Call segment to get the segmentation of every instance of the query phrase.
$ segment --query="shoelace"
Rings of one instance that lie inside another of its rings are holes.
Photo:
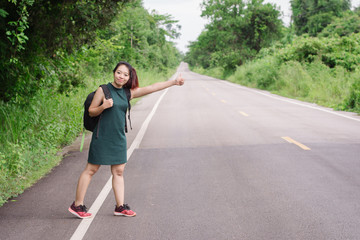
[[[79,206],[81,210],[81,211],[86,212],[87,212],[87,207],[85,205],[81,205]]]
[[[123,208],[127,210],[130,210],[130,208],[128,204],[123,204]]]

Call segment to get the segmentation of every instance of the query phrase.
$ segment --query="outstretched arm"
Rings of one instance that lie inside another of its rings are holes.
[[[139,88],[133,89],[131,91],[131,99],[141,97],[148,94],[165,89],[172,86],[176,85],[180,86],[184,84],[184,80],[180,74],[175,80],[161,82],[155,83],[151,85]]]

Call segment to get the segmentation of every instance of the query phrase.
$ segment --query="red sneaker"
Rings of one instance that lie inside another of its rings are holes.
[[[91,213],[87,213],[87,209],[85,205],[83,205],[75,206],[75,202],[73,202],[73,204],[68,208],[69,212],[73,214],[79,218],[83,219],[86,218],[91,218],[92,216],[92,214]]]
[[[130,210],[130,207],[126,204],[121,205],[123,206],[115,207],[114,215],[118,216],[122,216],[131,217],[136,216],[136,213],[134,211]]]

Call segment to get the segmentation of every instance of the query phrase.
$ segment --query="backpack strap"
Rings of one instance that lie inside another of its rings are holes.
[[[105,97],[105,99],[109,99],[112,98],[111,93],[107,85],[108,84],[102,84],[104,85],[100,85],[100,86],[102,89],[104,93]],[[97,124],[98,124],[96,136],[97,139],[98,137],[100,127],[100,125],[102,114],[100,114],[99,119]]]
[[[106,99],[108,99],[112,98],[111,95],[109,88],[108,88],[107,84],[100,85],[101,89],[102,88]]]
[[[131,106],[130,102],[131,96],[131,92],[129,88],[124,88],[124,92],[125,91],[128,103],[128,117],[130,125],[131,131],[132,129],[130,114]],[[125,116],[125,130],[126,134],[128,132],[127,125],[127,120]]]

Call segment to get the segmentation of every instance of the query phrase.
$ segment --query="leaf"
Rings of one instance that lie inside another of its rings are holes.
[[[5,10],[1,9],[0,10],[0,16],[5,18],[5,16],[6,18],[8,14]]]

